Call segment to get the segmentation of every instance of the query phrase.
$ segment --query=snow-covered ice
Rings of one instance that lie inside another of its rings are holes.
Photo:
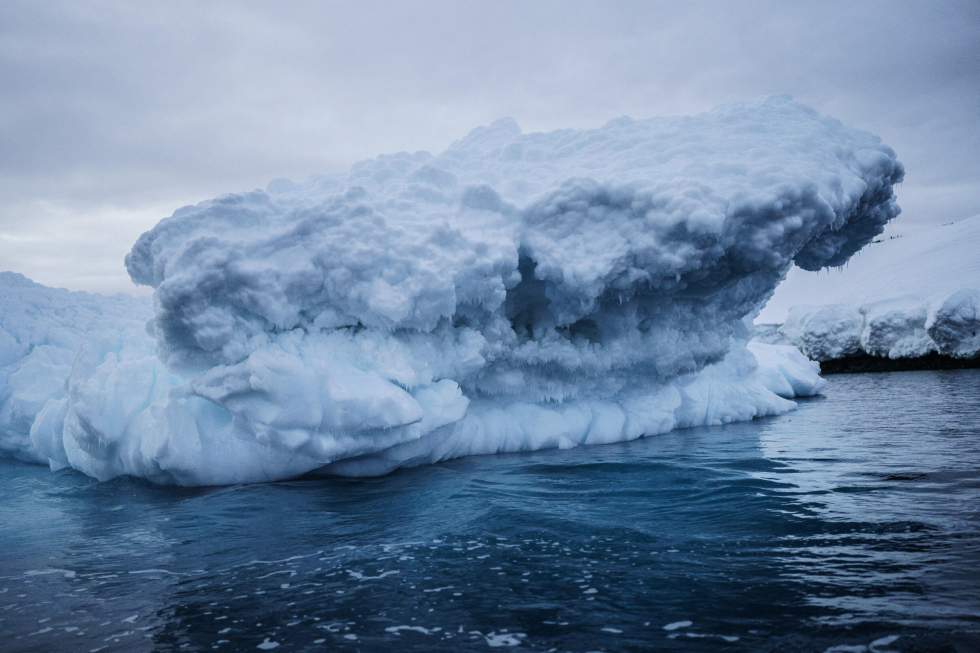
[[[64,439],[74,443],[74,437],[99,439],[115,427],[138,415],[153,397],[165,395],[167,382],[156,379],[169,376],[154,354],[153,342],[145,333],[145,322],[152,317],[152,302],[120,295],[111,297],[44,287],[14,273],[0,271],[0,450],[25,460],[45,463],[51,458],[69,464],[61,445],[61,433],[72,433]],[[58,443],[46,440],[47,428],[58,429]],[[140,382],[127,387],[124,378],[139,376]],[[99,403],[113,406],[111,415],[102,410]],[[159,373],[142,374],[135,371],[152,370]],[[70,402],[73,408],[70,416],[66,411]]]
[[[857,307],[892,298],[911,297],[934,304],[960,289],[980,286],[980,214],[940,224],[917,224],[896,220],[890,223],[883,234],[858,252],[842,267],[816,272],[792,268],[756,320],[757,323],[781,323],[786,321],[790,309],[797,305],[826,305],[837,304]]]
[[[179,210],[140,238],[125,261],[133,281],[154,287],[154,302],[77,294],[40,287],[12,274],[0,277],[0,445],[20,457],[73,467],[100,479],[131,473],[160,483],[217,484],[286,478],[324,467],[330,472],[363,476],[464,455],[616,442],[685,426],[722,423],[786,411],[794,405],[788,398],[820,391],[816,368],[791,347],[747,346],[748,325],[793,263],[807,269],[841,265],[898,214],[892,190],[904,173],[894,154],[874,136],[842,125],[784,97],[688,117],[646,120],[617,119],[598,129],[525,134],[509,119],[475,130],[441,154],[398,153],[359,163],[348,173],[223,197]]]
[[[929,320],[927,327],[928,335],[941,353],[957,357],[971,357],[980,355],[980,288],[964,288],[955,292],[943,300]]]
[[[941,295],[928,300],[913,295],[881,300],[858,306],[837,304],[822,306],[801,305],[791,308],[786,321],[778,330],[784,338],[814,360],[827,361],[851,356],[864,355],[893,359],[916,358],[936,353],[956,358],[971,358],[980,355],[980,289],[964,288],[945,296]]]
[[[882,236],[855,255],[843,268],[817,274],[794,269],[755,321],[783,320],[776,334],[772,325],[760,325],[756,332],[766,341],[793,343],[815,360],[827,361],[861,354],[892,359],[915,358],[935,353],[962,358],[980,355],[980,215],[939,225],[888,226],[889,236]]]

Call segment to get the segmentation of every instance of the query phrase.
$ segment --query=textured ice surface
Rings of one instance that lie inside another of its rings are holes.
[[[940,352],[949,355],[959,357],[970,357],[980,355],[980,290],[974,288],[958,290],[945,299],[938,307],[927,324],[928,334]]]
[[[49,442],[31,440],[46,421],[75,434],[92,426],[92,436],[99,438],[103,424],[88,423],[84,411],[71,415],[70,424],[66,423],[66,408],[71,394],[77,398],[83,390],[95,390],[97,385],[107,386],[113,383],[113,373],[124,361],[127,367],[143,363],[160,367],[154,354],[153,343],[145,333],[145,323],[152,315],[152,305],[148,300],[119,296],[111,297],[46,288],[16,273],[0,272],[0,449],[26,460],[47,462]],[[129,390],[125,399],[118,404],[117,420],[127,420],[125,402],[139,405],[154,388],[154,380],[147,378]],[[123,400],[116,389],[108,389],[110,394],[106,401]]]
[[[846,305],[804,306],[792,307],[787,319],[780,328],[780,333],[786,337],[789,342],[796,345],[808,356],[816,360],[825,360],[844,357],[859,353],[861,346],[861,336],[863,325],[863,318],[858,308]]]
[[[724,361],[665,382],[643,384],[608,397],[585,394],[574,401],[538,402],[516,398],[463,397],[457,384],[442,380],[405,397],[357,372],[354,362],[339,361],[340,377],[315,350],[303,350],[306,362],[289,352],[288,339],[274,357],[269,351],[249,358],[248,390],[237,397],[232,389],[217,390],[208,381],[214,370],[196,376],[168,371],[155,354],[155,342],[143,328],[153,309],[149,299],[108,297],[48,288],[11,273],[0,273],[0,444],[0,450],[24,460],[74,468],[102,480],[126,473],[163,483],[216,484],[287,478],[328,465],[327,472],[353,475],[380,474],[401,466],[417,465],[466,455],[615,442],[686,426],[723,423],[783,412],[794,405],[784,398],[816,394],[822,386],[816,366],[794,348],[751,343],[748,348],[735,348]],[[289,420],[310,430],[311,413],[330,437],[320,436],[317,450],[301,437],[288,441],[288,430],[276,440],[245,436],[237,420],[278,427]],[[407,422],[402,428],[377,428],[386,419]]]
[[[863,354],[894,359],[921,357],[934,352],[963,359],[980,355],[980,290],[965,287],[946,296],[940,295],[927,300],[913,295],[882,300],[863,305],[796,306],[790,309],[788,319],[778,330],[787,341],[797,346],[809,357],[822,361]]]
[[[285,478],[323,467],[335,473],[362,475],[464,455],[621,441],[684,426],[722,423],[785,411],[794,405],[785,398],[818,391],[816,369],[790,348],[746,347],[747,325],[794,262],[807,270],[843,263],[898,213],[891,190],[904,174],[893,153],[872,135],[845,127],[783,97],[684,118],[612,121],[600,129],[524,134],[508,119],[474,131],[441,154],[401,153],[361,162],[348,173],[219,198],[180,210],[140,238],[125,262],[134,281],[155,287],[150,335],[133,335],[132,354],[103,347],[82,358],[29,424],[30,456],[75,467],[100,479],[127,473],[162,482],[209,484]],[[4,440],[23,442],[24,417]],[[20,390],[4,379],[0,399]],[[79,329],[76,345],[84,348],[92,336]],[[12,352],[31,347],[15,336]]]

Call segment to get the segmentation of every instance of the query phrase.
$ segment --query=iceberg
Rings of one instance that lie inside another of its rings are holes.
[[[40,287],[12,274],[0,279],[0,447],[18,457],[76,469],[102,480],[126,473],[160,483],[207,485],[284,479],[315,471],[361,476],[468,455],[617,442],[687,426],[724,423],[785,412],[795,405],[790,399],[820,392],[819,370],[792,347],[749,343],[749,325],[793,264],[810,270],[843,264],[899,214],[892,189],[904,175],[893,151],[869,133],[850,128],[783,97],[687,117],[638,120],[619,118],[598,129],[525,134],[509,119],[475,130],[441,154],[397,153],[355,164],[349,172],[222,197],[179,210],[139,238],[125,262],[133,281],[153,288],[153,300],[103,298]]]

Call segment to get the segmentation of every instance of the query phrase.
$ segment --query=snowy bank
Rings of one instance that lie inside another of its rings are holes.
[[[966,288],[928,300],[912,296],[906,296],[874,302],[858,306],[839,304],[820,306],[798,306],[790,309],[787,320],[778,330],[779,334],[809,357],[821,363],[867,357],[894,360],[928,359],[938,366],[960,366],[957,362],[980,357],[980,289]],[[954,359],[944,364],[943,358]]]
[[[845,127],[783,97],[682,118],[614,121],[599,129],[525,134],[510,120],[475,130],[441,154],[401,153],[361,162],[348,173],[221,198],[181,209],[140,238],[125,262],[134,281],[155,288],[148,334],[130,327],[144,309],[106,310],[104,319],[76,320],[55,344],[62,364],[49,368],[46,389],[26,391],[20,369],[48,340],[41,334],[48,309],[19,309],[25,324],[0,323],[0,429],[2,446],[16,455],[73,467],[101,479],[124,474],[183,484],[217,484],[287,478],[326,466],[329,472],[363,475],[465,455],[622,441],[685,426],[718,424],[792,409],[789,397],[814,394],[821,385],[814,366],[791,347],[749,346],[746,322],[761,308],[792,264],[808,269],[841,265],[898,214],[892,190],[904,173],[893,152],[872,135]],[[0,301],[6,304],[71,302],[43,299],[52,289],[8,290],[5,276]]]
[[[790,308],[799,304],[822,305],[838,304],[858,307],[898,296],[908,296],[932,304],[939,303],[948,296],[964,287],[980,288],[980,214],[940,224],[919,224],[896,220],[887,224],[886,231],[849,259],[846,265],[816,272],[793,267],[756,320],[757,324],[781,324],[787,319]]]

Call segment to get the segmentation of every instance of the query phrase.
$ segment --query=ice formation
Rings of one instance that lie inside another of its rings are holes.
[[[21,309],[26,325],[0,320],[0,424],[4,449],[57,466],[69,465],[100,479],[128,473],[158,482],[216,484],[287,478],[317,469],[358,476],[465,455],[620,441],[684,426],[716,424],[783,412],[794,405],[787,398],[816,393],[821,383],[814,366],[791,347],[747,346],[748,324],[793,263],[810,270],[843,263],[899,213],[891,190],[904,173],[894,154],[874,136],[842,125],[784,97],[689,117],[647,120],[617,119],[598,129],[523,134],[512,120],[477,129],[442,154],[402,153],[361,162],[348,173],[224,197],[179,210],[140,238],[125,261],[133,280],[156,289],[147,335],[135,328],[145,308],[120,308],[107,298],[105,316],[71,321],[43,388],[31,389],[22,368],[48,340],[29,321],[46,323],[48,309]],[[75,300],[32,285],[9,294],[6,279],[3,303],[70,303]]]
[[[786,322],[778,329],[785,341],[799,347],[804,354],[817,361],[827,361],[856,356],[868,356],[895,359],[916,358],[936,354],[957,358],[972,358],[980,356],[980,289],[965,288],[928,300],[915,296],[902,296],[857,306],[840,304],[817,306],[802,305],[791,308]]]
[[[896,360],[921,358],[933,354],[964,359],[980,356],[980,327],[978,289],[980,285],[980,215],[938,225],[901,225],[888,228],[890,235],[877,238],[840,269],[816,274],[793,270],[756,321],[783,320],[782,325],[758,325],[757,336],[765,342],[794,344],[815,360],[830,361],[857,356],[870,356]],[[810,302],[805,305],[794,305],[803,297]]]
[[[154,378],[140,375],[139,382],[128,386],[120,382],[125,371],[141,364],[153,368],[163,368],[157,362],[152,341],[145,332],[145,322],[152,317],[152,303],[147,300],[122,296],[109,297],[44,287],[18,274],[0,271],[0,450],[28,461],[47,462],[49,458],[65,460],[60,444],[60,432],[86,428],[95,441],[111,431],[95,413],[122,423],[149,403],[149,396],[163,389],[154,387]],[[70,398],[76,399],[74,415],[66,421],[66,411]],[[59,438],[45,439],[47,427],[57,428]],[[97,405],[100,401],[111,410],[105,411]],[[106,447],[113,445],[108,438],[104,438]],[[135,404],[127,410],[125,402]]]

